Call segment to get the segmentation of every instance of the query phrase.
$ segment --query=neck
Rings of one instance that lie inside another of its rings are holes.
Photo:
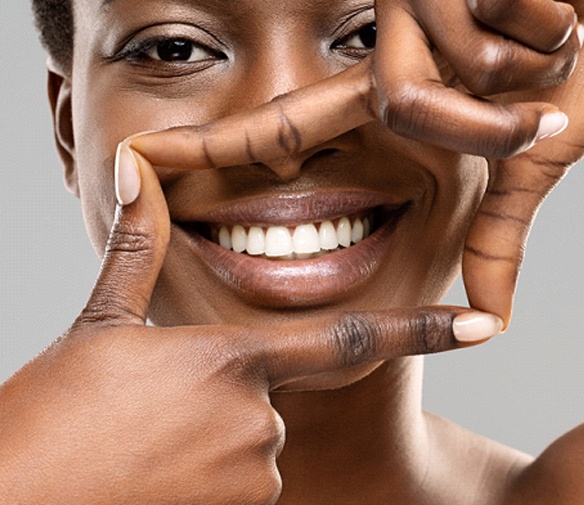
[[[380,497],[397,496],[407,497],[423,476],[427,458],[427,435],[421,405],[422,358],[403,358],[382,365],[369,376],[350,386],[331,391],[292,393],[277,393],[271,396],[273,405],[282,416],[286,425],[286,445],[277,463],[284,481],[284,491],[279,504],[344,503],[375,503],[381,501]]]

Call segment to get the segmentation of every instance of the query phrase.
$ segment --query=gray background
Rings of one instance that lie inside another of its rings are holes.
[[[427,408],[446,416],[470,429],[534,454],[538,453],[562,433],[584,420],[582,319],[584,231],[584,175],[582,167],[577,167],[551,196],[541,212],[531,238],[517,298],[514,321],[508,333],[481,347],[427,358],[425,404]],[[0,24],[1,102],[0,117],[2,176],[0,187],[1,223],[0,246],[0,381],[4,380],[66,329],[83,305],[93,283],[99,265],[84,233],[78,202],[63,188],[60,164],[53,146],[50,116],[45,97],[44,55],[33,28],[27,0],[3,0],[0,4]],[[465,296],[458,284],[449,297],[449,302],[465,304]]]

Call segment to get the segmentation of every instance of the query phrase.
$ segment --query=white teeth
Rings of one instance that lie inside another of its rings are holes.
[[[233,227],[231,235],[232,247],[234,251],[239,253],[244,252],[247,244],[247,234],[245,230],[242,226],[237,225]]]
[[[360,218],[356,218],[354,222],[352,227],[351,238],[352,242],[356,244],[362,240],[363,240],[363,231],[364,233],[363,223]]]
[[[321,223],[319,231],[319,237],[321,248],[325,250],[333,250],[337,248],[339,244],[338,242],[338,238],[335,227],[331,221],[325,221]]]
[[[230,233],[227,226],[221,226],[218,232],[214,231],[212,236],[223,248],[240,253],[245,251],[250,255],[265,255],[266,257],[286,259],[303,259],[317,257],[339,249],[339,246],[348,247],[361,241],[369,236],[371,226],[368,218],[354,218],[353,225],[347,216],[339,218],[336,228],[331,220],[324,221],[318,225],[310,223],[296,226],[291,233],[290,229],[285,226],[272,226],[265,228],[257,226],[251,226],[247,231],[242,225],[234,225]]]
[[[288,229],[283,226],[277,226],[273,227],[269,227],[266,232],[265,251],[266,256],[271,257],[282,257],[291,254],[293,250],[292,238]]]
[[[232,248],[232,244],[231,235],[228,230],[225,226],[222,226],[220,230],[218,235],[219,243],[222,247],[226,249],[230,249]]]
[[[297,254],[309,254],[319,252],[321,249],[318,231],[314,225],[315,224],[304,224],[296,227],[292,237],[294,252]]]
[[[339,221],[337,225],[337,232],[339,245],[345,247],[349,247],[351,243],[351,225],[349,219],[346,217],[342,217]]]
[[[247,237],[246,249],[248,254],[253,255],[259,255],[265,253],[265,238],[264,231],[259,227],[252,226],[249,230]]]

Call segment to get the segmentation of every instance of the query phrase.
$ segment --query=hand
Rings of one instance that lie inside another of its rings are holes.
[[[375,54],[374,73],[379,101],[379,116],[392,131],[404,136],[456,151],[491,157],[506,157],[529,148],[536,141],[561,129],[562,116],[549,117],[543,122],[544,114],[558,110],[540,103],[526,104],[495,104],[478,98],[506,91],[554,86],[566,79],[574,67],[581,44],[577,35],[584,30],[578,24],[572,5],[548,0],[402,0],[376,0],[378,36]],[[460,81],[467,90],[479,97],[455,90],[452,85]]]
[[[488,189],[467,237],[463,263],[463,272],[467,293],[472,307],[498,314],[508,324],[511,317],[514,294],[520,269],[524,256],[529,232],[540,206],[551,191],[584,155],[584,65],[579,63],[570,79],[561,85],[544,89],[504,95],[497,98],[505,101],[528,100],[542,100],[554,104],[566,113],[570,119],[570,125],[563,133],[513,158],[502,160],[490,160],[490,180]],[[573,2],[581,18],[584,17],[584,2]]]
[[[116,172],[118,200],[127,205],[118,206],[99,277],[87,305],[67,334],[0,388],[0,499],[3,503],[86,504],[232,503],[251,504],[274,504],[282,488],[275,460],[285,441],[282,420],[270,404],[268,393],[298,378],[401,356],[442,351],[479,342],[497,333],[501,325],[497,317],[457,308],[426,308],[377,313],[351,313],[325,319],[300,321],[277,327],[202,326],[161,328],[145,326],[150,298],[167,250],[170,225],[168,211],[156,174],[148,161],[124,145],[119,148]]]

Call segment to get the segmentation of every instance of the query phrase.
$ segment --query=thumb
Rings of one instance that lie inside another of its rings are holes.
[[[513,300],[519,274],[524,257],[528,236],[539,208],[549,193],[567,172],[570,164],[551,161],[537,154],[537,149],[507,160],[496,160],[491,162],[490,168],[491,176],[488,188],[468,233],[463,257],[463,277],[470,305],[476,309],[497,314],[507,326],[511,318]]]
[[[125,142],[118,146],[116,158],[116,194],[118,201],[115,218],[109,236],[100,272],[88,302],[75,324],[102,322],[144,323],[147,317],[149,304],[154,287],[165,257],[170,235],[170,223],[167,205],[157,177],[150,162],[130,148]]]

